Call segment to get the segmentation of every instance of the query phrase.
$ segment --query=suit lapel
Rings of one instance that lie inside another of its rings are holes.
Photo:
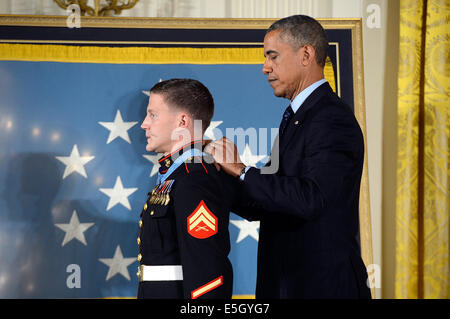
[[[281,155],[289,143],[292,137],[295,133],[297,129],[301,127],[303,120],[307,113],[309,109],[313,108],[322,97],[333,92],[327,81],[310,94],[293,117],[289,122],[287,126],[283,135],[279,140],[279,150]]]

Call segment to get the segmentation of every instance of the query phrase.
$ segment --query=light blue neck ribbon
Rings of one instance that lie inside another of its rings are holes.
[[[199,156],[203,157],[205,154],[201,151],[198,149],[194,148],[192,149],[186,150],[184,153],[177,158],[175,160],[166,173],[162,174],[158,172],[157,185],[158,185],[164,182],[177,168],[189,158],[195,156]]]

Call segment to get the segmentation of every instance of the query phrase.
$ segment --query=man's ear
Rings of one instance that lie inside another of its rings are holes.
[[[178,127],[183,128],[189,128],[189,127],[191,123],[191,118],[188,113],[180,112],[177,118],[178,123]]]
[[[302,62],[302,65],[306,66],[312,63],[315,59],[316,52],[313,46],[309,44],[307,44],[301,49],[303,52],[302,59],[301,64]]]
[[[172,132],[171,140],[172,139],[182,143],[185,144],[189,143],[192,139],[192,134],[190,128],[190,124],[191,120],[190,116],[187,113],[181,112],[176,115],[176,126]]]

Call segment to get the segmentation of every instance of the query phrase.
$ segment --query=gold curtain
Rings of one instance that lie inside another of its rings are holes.
[[[450,190],[449,186],[450,168],[449,153],[450,130],[450,0],[401,0],[400,9],[400,31],[398,89],[398,140],[397,173],[396,228],[396,262],[395,293],[397,298],[450,298],[450,277],[449,238],[450,234],[449,219]]]

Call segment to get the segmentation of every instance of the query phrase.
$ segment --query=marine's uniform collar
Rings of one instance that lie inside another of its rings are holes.
[[[194,149],[195,148],[200,150],[201,152],[202,150],[203,145],[202,144],[202,140],[195,140],[185,145],[173,152],[169,154],[163,156],[157,161],[160,165],[159,172],[162,174],[166,173],[173,163],[175,159],[179,157],[181,155],[186,151],[190,149]]]

